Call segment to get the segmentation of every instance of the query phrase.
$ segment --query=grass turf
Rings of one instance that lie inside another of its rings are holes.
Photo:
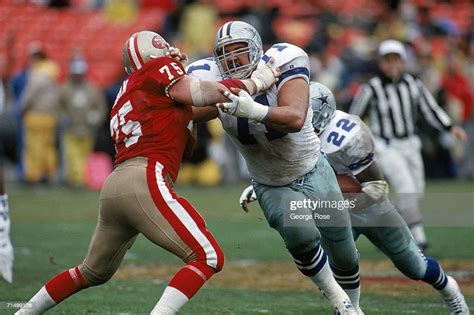
[[[12,223],[12,238],[15,248],[14,282],[11,286],[0,281],[0,314],[9,314],[13,311],[5,306],[5,302],[26,301],[48,279],[67,268],[80,263],[86,253],[88,244],[94,228],[97,215],[98,192],[71,191],[61,188],[28,188],[14,186],[9,188],[10,208]],[[250,214],[243,213],[238,206],[238,197],[243,186],[236,185],[209,189],[189,188],[176,189],[179,193],[188,198],[203,215],[209,227],[223,248],[228,260],[286,261],[290,259],[277,233],[269,228],[257,204],[252,204]],[[317,292],[267,291],[249,289],[225,288],[208,285],[183,309],[182,314],[256,314],[260,313],[289,314],[330,313],[330,309]],[[62,303],[51,314],[91,314],[145,313],[151,309],[164,288],[165,283],[140,279],[126,280],[115,279],[102,286],[87,290]],[[431,296],[417,296],[415,290],[413,295],[391,297],[389,292],[363,295],[364,308],[368,314],[391,314],[414,313],[423,314],[445,314],[441,301],[435,293]],[[431,242],[434,256],[439,258],[464,259],[474,259],[473,227],[433,227],[428,229],[428,236]],[[142,265],[162,263],[181,265],[176,258],[140,237],[126,257],[123,265]],[[427,187],[428,192],[473,192],[473,183],[453,182],[435,182]],[[363,238],[357,244],[363,260],[377,260],[386,258]],[[469,297],[471,306],[474,301]]]

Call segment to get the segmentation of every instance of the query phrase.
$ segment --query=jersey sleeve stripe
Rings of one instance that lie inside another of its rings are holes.
[[[287,71],[281,74],[281,75],[278,82],[276,84],[278,88],[281,84],[294,77],[304,77],[308,82],[309,80],[309,76],[310,74],[308,69],[304,67],[298,67]]]
[[[361,167],[364,166],[368,165],[369,163],[373,161],[373,159],[374,153],[369,153],[365,158],[355,163],[349,165],[349,169],[353,171],[356,170]]]

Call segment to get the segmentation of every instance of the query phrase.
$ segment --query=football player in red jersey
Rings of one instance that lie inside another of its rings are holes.
[[[205,221],[189,202],[175,194],[172,187],[177,176],[180,163],[186,147],[191,145],[192,112],[191,105],[202,106],[227,101],[220,91],[230,87],[240,87],[253,94],[266,89],[274,83],[278,76],[278,70],[268,66],[259,67],[250,79],[214,82],[188,77],[178,59],[184,55],[174,50],[175,59],[169,57],[170,46],[160,35],[146,30],[132,35],[125,45],[123,59],[129,77],[123,83],[111,112],[110,129],[116,148],[115,169],[104,184],[100,198],[99,219],[86,257],[80,265],[60,273],[44,285],[17,314],[41,314],[76,292],[88,287],[102,284],[109,280],[118,268],[125,254],[140,233],[154,243],[181,258],[187,264],[172,278],[151,314],[174,314],[192,297],[213,274],[221,270],[224,260],[222,251],[211,233],[207,230]]]

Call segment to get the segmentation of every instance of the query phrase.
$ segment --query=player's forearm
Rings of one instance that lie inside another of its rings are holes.
[[[219,82],[215,82],[206,80],[194,79],[190,84],[191,95],[192,97],[192,102],[194,106],[206,106],[213,105],[217,103],[225,102],[229,100],[221,93],[219,91],[228,89],[232,87],[243,89],[253,95],[256,91],[256,85],[250,80],[224,80]]]
[[[266,125],[278,131],[288,133],[292,133],[299,132],[303,128],[306,117],[306,111],[299,111],[292,107],[285,106],[283,107],[270,107],[267,119],[264,121],[265,125]]]

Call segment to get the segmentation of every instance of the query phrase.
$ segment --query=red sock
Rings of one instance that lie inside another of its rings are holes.
[[[71,295],[83,289],[88,287],[87,283],[81,274],[77,266],[59,274],[49,281],[45,286],[48,293],[57,304]]]
[[[210,277],[216,272],[213,268],[206,265],[202,263],[194,262],[189,263],[175,274],[175,276],[170,280],[169,286],[173,287],[181,292],[191,299]]]

